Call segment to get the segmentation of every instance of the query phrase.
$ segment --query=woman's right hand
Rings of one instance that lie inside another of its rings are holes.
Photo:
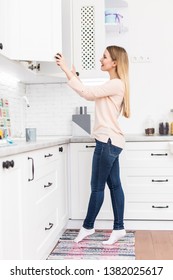
[[[73,71],[75,70],[73,70],[71,71],[68,67],[65,60],[64,56],[60,53],[57,53],[55,56],[56,64],[60,67],[63,72],[64,70],[64,72],[69,80],[74,76],[74,75]],[[76,76],[76,73],[75,74]]]
[[[65,72],[67,69],[68,71],[68,68],[66,64],[64,56],[60,53],[58,53],[55,55],[56,63],[61,69],[61,70]]]

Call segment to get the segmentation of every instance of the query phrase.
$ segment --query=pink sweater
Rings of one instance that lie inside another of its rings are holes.
[[[113,145],[123,148],[125,141],[124,136],[119,126],[118,122],[118,118],[120,114],[122,107],[122,103],[124,95],[124,83],[119,79],[113,79],[108,81],[101,85],[95,86],[85,86],[74,76],[68,81],[68,85],[74,90],[82,97],[86,99],[86,100],[95,101],[95,122],[92,135],[94,138],[102,142],[106,143],[110,137]]]

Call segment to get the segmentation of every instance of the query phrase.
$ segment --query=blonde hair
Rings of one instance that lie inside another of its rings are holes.
[[[105,49],[107,49],[112,59],[112,60],[117,62],[116,72],[119,78],[124,82],[125,86],[125,93],[122,106],[122,115],[129,119],[130,115],[130,102],[129,98],[130,93],[129,82],[129,62],[127,53],[125,49],[121,47],[117,46],[109,46]]]

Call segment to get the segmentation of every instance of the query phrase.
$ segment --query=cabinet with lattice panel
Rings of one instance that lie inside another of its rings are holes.
[[[100,70],[100,59],[103,53],[106,46],[111,45],[119,45],[128,49],[128,14],[128,5],[126,1],[122,0],[101,0],[97,1],[91,0],[73,0],[72,9],[73,37],[73,62],[77,69],[80,74],[81,78],[106,78],[104,73]],[[112,17],[113,22],[106,22]],[[106,16],[106,14],[109,10],[109,12]]]
[[[79,1],[77,0],[73,0],[72,14],[73,16],[73,60],[75,67],[76,65],[77,70],[80,74],[81,78],[87,78],[100,77],[101,73],[100,68],[100,59],[104,50],[105,44],[104,45],[105,40],[104,27],[105,29],[104,22],[104,0],[95,1],[91,0],[83,0]]]

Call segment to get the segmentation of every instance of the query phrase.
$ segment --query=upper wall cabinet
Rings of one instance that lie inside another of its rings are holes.
[[[100,59],[103,53],[106,46],[111,45],[118,45],[127,48],[128,42],[128,5],[126,1],[122,0],[99,0],[99,2],[94,0],[73,0],[73,44],[74,48],[73,52],[74,56],[74,63],[77,69],[80,73],[82,78],[100,78],[105,77],[105,73],[100,72]]]
[[[28,69],[39,75],[50,76],[60,76],[65,77],[60,69],[55,65],[54,55],[58,52],[62,51],[65,56],[67,62],[70,67],[73,63],[82,78],[105,78],[105,73],[100,70],[100,58],[102,57],[105,47],[112,44],[123,46],[127,49],[128,43],[128,6],[126,1],[122,0],[47,0],[0,0],[0,41],[3,45],[3,49],[0,52],[1,53],[11,59],[21,61],[24,66]]]
[[[1,52],[9,58],[17,60],[46,61],[54,61],[54,54],[58,51],[62,51],[62,23],[61,0],[36,0],[0,0],[0,21],[1,25],[0,30],[0,41],[3,45],[3,49]]]
[[[99,60],[103,52],[104,44],[104,0],[95,1],[93,0],[73,0],[73,45],[74,63],[76,68],[80,73],[82,78],[86,78],[93,77],[97,76],[100,65]]]

